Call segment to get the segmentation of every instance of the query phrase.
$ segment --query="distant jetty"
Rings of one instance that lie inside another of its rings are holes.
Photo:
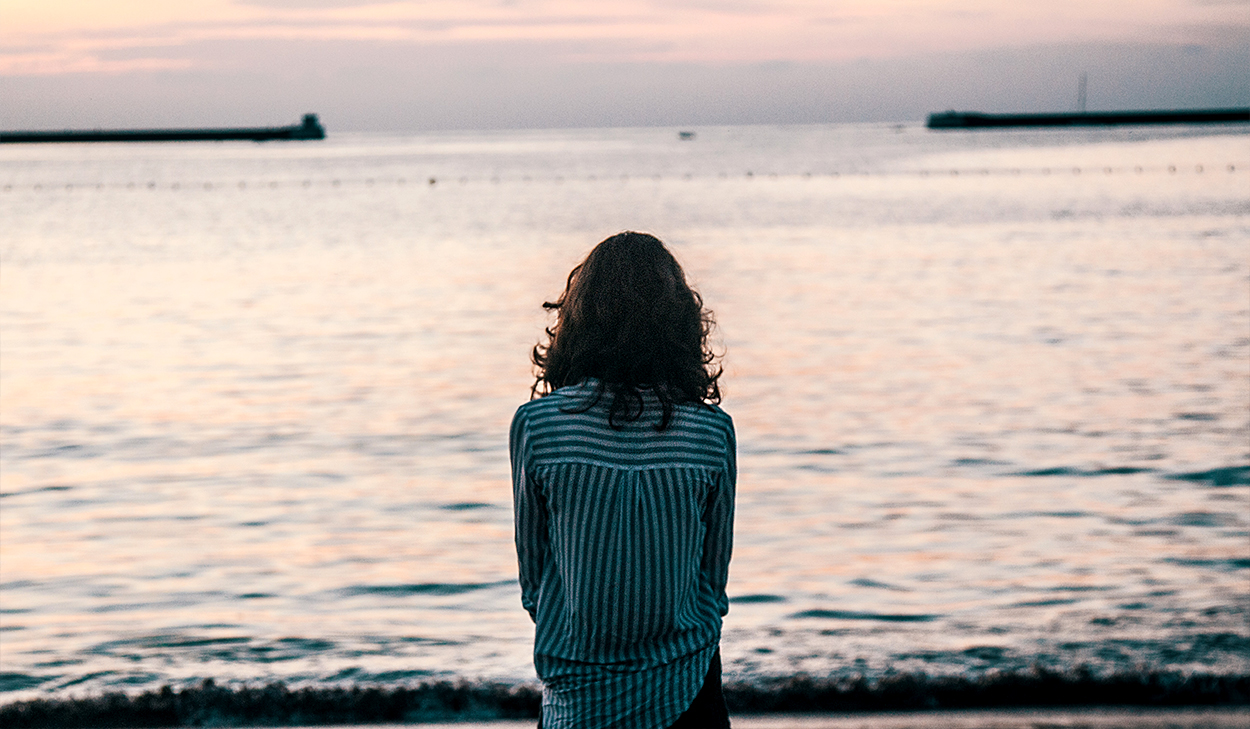
[[[1035,114],[990,114],[978,112],[963,112],[949,111],[929,114],[926,126],[931,129],[957,129],[980,128],[1098,126],[1218,123],[1250,122],[1250,108],[1230,108],[1228,109],[1124,111]]]
[[[281,127],[235,128],[101,130],[23,131],[0,131],[0,143],[116,142],[224,141],[320,140],[326,138],[325,130],[315,113],[304,114],[301,124]]]

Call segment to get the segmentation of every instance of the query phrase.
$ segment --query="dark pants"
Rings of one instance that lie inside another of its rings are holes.
[[[704,683],[691,705],[670,727],[670,729],[729,729],[730,724],[721,684],[721,662],[718,648],[712,657]]]
[[[721,662],[718,647],[712,657],[703,685],[688,709],[668,729],[730,729],[730,724],[721,684]],[[537,729],[542,729],[543,725],[540,713]]]

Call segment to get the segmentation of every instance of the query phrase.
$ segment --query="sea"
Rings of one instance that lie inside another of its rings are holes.
[[[725,410],[735,418],[739,451],[735,545],[721,645],[726,682],[748,685],[797,677],[875,681],[897,676],[971,679],[1040,670],[1083,675],[1250,676],[1250,129],[1247,125],[932,131],[917,123],[393,133],[336,133],[321,142],[9,145],[0,146],[0,703],[198,686],[403,687],[431,682],[533,686],[532,624],[519,603],[506,433],[515,408],[531,396],[530,352],[551,322],[541,305],[559,295],[568,272],[600,240],[625,229],[654,233],[670,246],[716,316]]]

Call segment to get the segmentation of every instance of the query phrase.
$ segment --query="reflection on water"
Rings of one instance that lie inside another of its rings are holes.
[[[321,145],[136,145],[5,150],[0,180],[0,369],[3,699],[155,686],[199,679],[401,683],[433,676],[527,680],[532,626],[518,604],[506,456],[506,425],[531,384],[526,356],[545,322],[538,304],[559,292],[564,272],[596,241],[624,227],[652,230],[673,245],[720,319],[727,356],[726,403],[740,431],[740,499],[724,651],[729,676],[942,674],[1085,665],[1102,672],[1168,669],[1234,674],[1250,671],[1248,613],[1250,330],[1250,208],[1245,195],[1250,153],[1246,134],[1137,130],[941,135],[914,128],[703,129],[691,144],[666,129],[346,138]]]

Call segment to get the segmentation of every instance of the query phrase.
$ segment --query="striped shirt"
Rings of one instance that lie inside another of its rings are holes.
[[[514,416],[510,436],[516,535],[522,603],[536,623],[534,663],[543,684],[542,726],[546,729],[617,727],[659,729],[669,726],[688,708],[701,687],[720,636],[721,620],[729,608],[725,590],[731,552],[736,460],[732,419],[717,407],[694,403],[676,405],[669,427],[658,433],[659,403],[653,394],[644,392],[645,416],[614,431],[606,419],[610,393],[586,413],[572,412],[595,388],[592,380],[522,405]]]

